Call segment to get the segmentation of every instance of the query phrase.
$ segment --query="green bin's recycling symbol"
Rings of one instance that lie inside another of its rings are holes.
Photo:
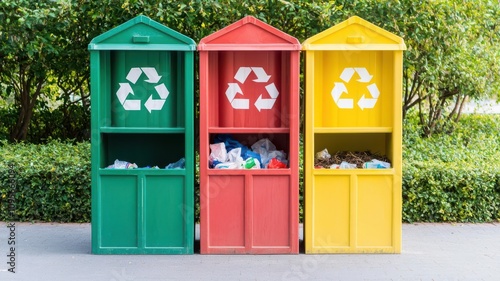
[[[332,98],[339,108],[346,109],[354,109],[354,100],[346,98],[341,98],[342,94],[344,93],[348,94],[348,90],[343,82],[336,82],[331,92]],[[367,98],[364,93],[357,103],[361,110],[368,108],[374,108],[377,102],[378,98],[380,94],[377,84],[373,83],[366,86],[372,98]],[[354,73],[357,72],[360,78],[357,81],[361,83],[370,83],[373,76],[369,74],[366,68],[345,68],[339,77],[347,84],[351,79]]]
[[[252,81],[260,83],[267,83],[272,76],[268,75],[262,67],[240,67],[234,77],[236,80],[242,84],[244,84],[249,74],[253,71],[258,78]],[[225,93],[227,98],[231,105],[235,109],[249,109],[249,99],[240,98],[236,98],[236,94],[244,95],[238,83],[228,83],[228,87]],[[279,93],[274,83],[270,83],[265,87],[268,93],[271,98],[262,98],[262,93],[258,98],[254,104],[259,112],[263,109],[272,109],[276,100],[279,95]]]
[[[141,100],[133,99],[126,99],[130,94],[134,95],[133,89],[129,83],[119,83],[120,87],[116,93],[117,97],[124,108],[126,110],[136,111],[141,110]],[[151,84],[157,84],[161,78],[154,67],[134,67],[130,69],[126,79],[133,84],[135,84],[143,73],[147,76],[147,80],[144,81]],[[162,83],[154,87],[156,91],[160,98],[161,99],[153,99],[153,94],[151,94],[147,100],[144,105],[150,113],[154,110],[161,110],[169,94],[169,92],[165,85]]]

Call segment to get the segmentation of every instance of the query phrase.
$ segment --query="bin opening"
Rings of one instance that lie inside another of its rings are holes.
[[[233,135],[225,134],[212,134],[210,138],[210,144],[209,167],[216,169],[265,169],[288,168],[289,159],[288,134],[237,134]]]
[[[114,163],[116,159],[136,164],[138,168],[151,167],[157,166],[162,169],[170,164],[175,163],[185,156],[185,138],[183,134],[138,134],[119,133],[115,134],[103,134],[102,141],[103,150],[107,152],[101,158],[100,168],[105,168]]]

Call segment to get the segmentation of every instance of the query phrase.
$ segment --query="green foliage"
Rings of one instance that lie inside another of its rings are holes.
[[[16,122],[10,130],[10,140],[22,140],[26,139],[28,129],[33,113],[37,107],[40,98],[52,99],[58,92],[58,87],[54,87],[55,82],[49,78],[65,65],[72,65],[71,61],[63,61],[59,59],[64,56],[64,45],[70,45],[71,38],[65,37],[65,32],[75,18],[68,1],[53,1],[5,0],[0,2],[0,57],[0,95],[4,98],[14,96],[13,106],[18,114]]]
[[[15,144],[0,143],[0,154],[2,158],[0,162],[0,220],[37,221],[84,222],[90,222],[90,143],[82,143],[72,144],[53,141],[43,145],[25,144],[21,143]],[[9,198],[13,198],[14,214],[10,214]]]
[[[418,129],[415,125],[417,117],[413,115],[409,117],[405,125],[403,161],[403,220],[410,222],[418,221],[433,222],[449,221],[454,222],[485,222],[500,219],[500,154],[500,116],[494,115],[467,115],[456,124],[457,128],[453,134],[437,134],[427,138],[420,137]]]
[[[26,137],[26,142],[37,144],[44,143],[52,139],[64,140],[83,141],[89,140],[90,136],[90,111],[82,106],[74,104],[66,106],[61,106],[53,110],[45,109],[37,110],[32,114],[35,121],[30,123],[28,133]],[[10,133],[9,128],[13,127],[16,121],[18,114],[16,110],[11,108],[3,109],[0,108],[0,140],[7,140]]]

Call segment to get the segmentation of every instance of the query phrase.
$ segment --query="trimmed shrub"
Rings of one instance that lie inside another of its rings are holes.
[[[446,222],[486,222],[500,219],[500,134],[500,115],[467,115],[457,125],[457,129],[452,135],[440,134],[427,138],[423,138],[419,136],[415,118],[409,118],[405,124],[403,159],[403,220],[407,222]]]
[[[0,162],[0,220],[33,221],[84,222],[90,222],[90,143],[78,143],[74,144],[52,141],[44,145],[26,144],[22,143],[9,145],[4,142],[0,144],[0,154],[3,158]]]

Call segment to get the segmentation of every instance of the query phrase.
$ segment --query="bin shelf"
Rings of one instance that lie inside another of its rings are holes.
[[[313,169],[312,174],[315,175],[330,175],[334,176],[347,175],[394,175],[395,171],[392,167],[388,169]]]
[[[185,133],[185,128],[176,128],[146,127],[100,127],[100,131],[103,133]]]
[[[290,175],[291,173],[291,169],[253,169],[248,170],[244,169],[208,169],[208,175],[265,175],[269,176],[276,175]]]
[[[149,169],[145,168],[131,169],[101,169],[103,168],[99,169],[99,174],[102,175],[179,175],[183,176],[187,174],[185,169]]]
[[[392,133],[394,128],[390,127],[317,127],[315,128],[314,129],[314,133],[326,134],[333,133]]]
[[[238,127],[208,127],[209,133],[220,134],[227,134],[254,133],[289,133],[291,129],[287,128],[270,128],[248,127],[244,127],[246,128]]]

